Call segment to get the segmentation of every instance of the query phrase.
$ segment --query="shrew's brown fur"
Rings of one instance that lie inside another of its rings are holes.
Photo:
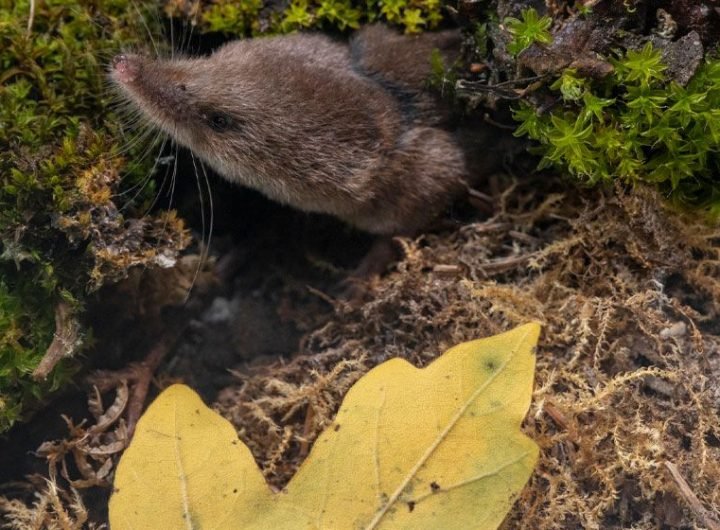
[[[465,156],[453,134],[442,127],[447,125],[447,113],[440,102],[425,90],[433,48],[452,61],[459,48],[460,36],[455,30],[404,37],[383,26],[373,25],[360,30],[347,44],[324,36],[303,34],[229,42],[209,57],[162,60],[127,54],[116,57],[110,75],[123,94],[132,101],[153,124],[198,155],[226,179],[257,189],[270,198],[306,211],[328,213],[368,232],[387,235],[416,233],[441,212],[463,188],[467,171]]]

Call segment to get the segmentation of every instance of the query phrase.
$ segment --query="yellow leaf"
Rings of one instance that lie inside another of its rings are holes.
[[[174,385],[162,393],[139,421],[134,438],[118,466],[110,509],[111,530],[160,528],[285,530],[306,529],[493,529],[499,525],[531,473],[537,459],[538,447],[518,429],[530,403],[534,365],[534,350],[540,327],[530,323],[501,335],[462,344],[451,349],[426,368],[419,370],[403,360],[393,359],[371,370],[350,389],[334,422],[316,441],[310,454],[284,492],[271,493],[246,446],[238,440],[230,424],[202,404],[198,396],[185,386]]]

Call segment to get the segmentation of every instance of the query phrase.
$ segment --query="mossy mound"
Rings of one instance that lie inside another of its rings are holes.
[[[406,258],[373,288],[373,300],[355,310],[338,301],[333,318],[301,341],[301,354],[290,362],[240,370],[241,384],[221,391],[216,408],[235,424],[272,484],[280,487],[290,479],[314,439],[329,424],[347,388],[372,367],[396,355],[423,366],[453,344],[501,332],[533,319],[542,322],[534,400],[524,429],[543,449],[539,465],[508,521],[507,528],[686,528],[703,526],[703,514],[694,512],[667,466],[676,466],[709,514],[720,510],[720,399],[716,383],[720,378],[720,239],[714,231],[658,208],[659,196],[645,192],[560,194],[538,180],[511,188],[495,198],[502,208],[492,219],[467,224],[453,231],[404,242]]]
[[[141,162],[129,167],[126,159],[138,157],[140,146],[133,146],[122,156],[123,142],[118,125],[109,109],[109,95],[104,85],[104,61],[123,47],[136,44],[141,37],[137,32],[140,4],[134,1],[66,2],[16,2],[0,0],[0,432],[6,430],[34,400],[61,386],[76,367],[66,360],[78,351],[86,332],[77,322],[86,294],[104,284],[123,278],[131,265],[168,266],[189,240],[182,222],[167,212],[156,217],[142,216],[142,209],[155,192],[152,184],[142,189],[150,168]]]

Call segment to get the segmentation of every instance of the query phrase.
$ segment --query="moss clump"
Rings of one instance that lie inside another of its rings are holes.
[[[442,19],[440,0],[368,0],[361,2],[350,0],[291,0],[280,5],[270,1],[256,0],[219,0],[211,1],[201,0],[190,2],[167,0],[165,10],[169,16],[192,18],[199,21],[204,31],[216,31],[239,36],[273,33],[284,33],[311,28],[328,30],[337,29],[342,31],[359,28],[361,24],[380,20],[402,27],[406,33],[417,33],[423,30],[435,28]]]
[[[527,104],[515,111],[515,118],[522,123],[515,134],[526,135],[540,142],[543,159],[540,167],[553,166],[566,170],[588,183],[606,182],[618,178],[633,182],[651,183],[680,203],[706,209],[714,216],[720,215],[720,181],[717,177],[720,163],[720,60],[708,58],[686,87],[666,78],[660,51],[648,43],[639,51],[629,51],[614,62],[614,72],[604,80],[594,82],[578,76],[576,71],[568,69],[550,88],[561,95],[562,103],[550,113],[540,114]]]
[[[51,344],[63,332],[55,327],[61,305],[74,327],[87,292],[124,276],[129,266],[170,258],[188,241],[180,222],[146,217],[134,220],[129,231],[131,212],[153,193],[151,185],[132,204],[115,204],[121,185],[121,173],[125,173],[125,185],[131,186],[148,173],[148,167],[127,168],[124,159],[119,156],[118,131],[111,113],[105,88],[102,60],[138,39],[136,1],[102,0],[91,2],[49,0],[37,4],[32,15],[29,1],[0,0],[0,433],[17,420],[33,397],[38,398],[65,383],[74,366],[65,360],[48,373],[33,373]],[[79,332],[62,354],[71,356],[83,338]]]

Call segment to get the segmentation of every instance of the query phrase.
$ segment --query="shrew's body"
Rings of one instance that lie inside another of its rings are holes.
[[[275,200],[306,211],[331,214],[363,230],[381,235],[414,234],[434,219],[463,188],[467,171],[465,156],[455,136],[446,129],[446,111],[436,97],[426,91],[432,49],[437,49],[451,61],[459,48],[459,32],[451,31],[404,37],[381,25],[371,25],[360,31],[346,44],[323,36],[306,34],[233,41],[204,58],[152,59],[138,55],[121,55],[115,58],[110,75],[123,94],[138,107],[151,122],[198,155],[226,179],[256,189]]]

